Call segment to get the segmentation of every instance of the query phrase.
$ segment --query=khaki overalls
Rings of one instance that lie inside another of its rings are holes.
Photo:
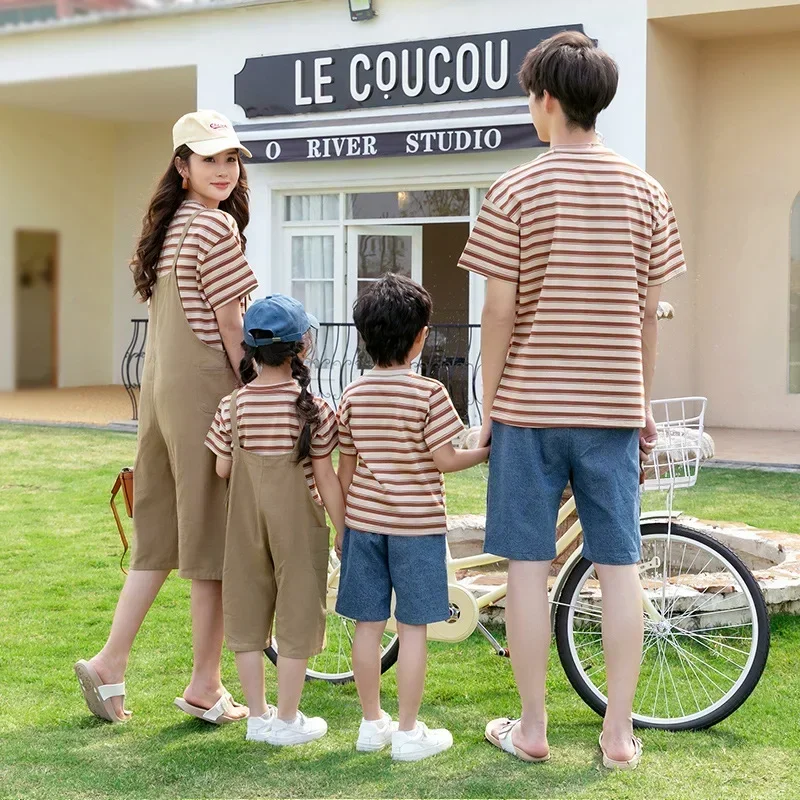
[[[200,211],[191,216],[183,230],[169,273],[158,277],[149,306],[149,329],[141,391],[137,454],[135,463],[134,536],[131,569],[142,570],[178,569],[180,577],[216,580],[222,579],[225,538],[225,501],[226,483],[215,474],[215,458],[204,442],[220,400],[237,386],[237,382],[226,354],[203,343],[192,330],[186,318],[179,293],[176,267],[180,250],[191,225]]]
[[[230,399],[233,466],[229,485],[227,529],[223,581],[223,605],[227,645],[232,651],[245,652],[261,650],[270,642],[274,616],[279,652],[283,656],[300,659],[308,658],[322,651],[324,637],[329,535],[323,508],[313,500],[295,444],[293,451],[284,455],[265,456],[243,450],[239,444],[235,391]]]

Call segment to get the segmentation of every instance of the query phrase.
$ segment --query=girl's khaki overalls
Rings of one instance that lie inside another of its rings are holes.
[[[298,461],[298,444],[286,455],[265,456],[246,451],[240,446],[235,391],[230,400],[233,466],[229,485],[227,530],[223,582],[223,605],[227,645],[232,651],[245,652],[262,650],[270,642],[274,615],[279,655],[300,659],[308,658],[322,651],[324,637],[329,536],[323,508],[314,501],[306,481],[303,463]]]
[[[158,277],[149,305],[149,329],[141,391],[137,454],[135,463],[134,538],[131,569],[142,570],[178,569],[181,578],[221,580],[225,545],[225,501],[226,483],[215,474],[215,455],[203,444],[220,400],[237,386],[237,382],[226,354],[203,343],[192,330],[186,318],[179,293],[176,267],[180,250],[198,211],[187,222],[180,237],[170,272]]]

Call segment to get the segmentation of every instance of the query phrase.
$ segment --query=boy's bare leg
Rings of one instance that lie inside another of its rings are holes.
[[[245,652],[237,652],[235,657],[237,668],[245,699],[251,717],[263,716],[267,711],[267,705],[265,695],[264,655],[262,650]]]
[[[643,640],[643,623],[642,590],[637,565],[617,566],[596,564],[595,568],[601,584],[602,596],[602,626],[608,690],[608,705],[603,724],[603,749],[611,759],[624,761],[633,758],[635,750],[632,740],[632,708],[639,675]]]
[[[385,620],[380,622],[357,622],[353,639],[352,654],[353,668],[356,685],[362,709],[363,719],[370,721],[377,721],[381,718],[380,695],[380,645],[386,624]]]
[[[534,757],[545,757],[549,751],[547,736],[547,720],[545,702],[545,684],[551,636],[547,583],[551,561],[509,561],[508,592],[506,599],[506,626],[513,670],[522,705],[521,723],[512,732],[512,740],[515,745]]]
[[[279,654],[277,668],[278,696],[278,718],[285,722],[292,722],[296,719],[304,686],[308,659],[299,659],[284,657]]]
[[[220,668],[224,631],[222,600],[222,581],[193,579],[191,590],[191,608],[194,663],[191,679],[183,694],[184,699],[189,703],[204,708],[210,708],[219,700],[223,693]],[[246,718],[248,713],[246,708],[234,707],[228,712],[229,716],[236,718]]]
[[[415,727],[424,689],[427,660],[427,625],[408,625],[397,622],[400,647],[397,665],[397,676],[399,711],[399,731],[412,731]]]
[[[115,684],[123,681],[130,653],[135,638],[144,620],[158,593],[169,575],[170,570],[131,570],[126,579],[120,594],[107,641],[101,651],[89,661],[104,684]],[[120,719],[124,719],[123,698],[114,696],[112,702],[115,712]]]

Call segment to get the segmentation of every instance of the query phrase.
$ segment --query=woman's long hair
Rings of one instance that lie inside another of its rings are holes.
[[[186,196],[186,191],[182,187],[183,180],[175,164],[175,157],[187,162],[193,153],[187,145],[181,145],[174,153],[169,166],[159,182],[143,219],[142,230],[135,253],[131,263],[136,292],[144,302],[150,298],[157,278],[157,267],[170,223]],[[237,224],[243,249],[246,245],[245,229],[249,222],[249,191],[246,172],[239,155],[240,178],[229,198],[219,204],[219,208],[232,216]]]
[[[296,409],[300,423],[300,432],[298,448],[299,461],[303,461],[309,457],[313,430],[317,427],[320,421],[320,412],[309,389],[311,377],[303,357],[308,345],[307,340],[297,342],[282,342],[256,347],[249,346],[246,342],[242,342],[244,355],[240,365],[240,375],[242,383],[247,384],[258,377],[253,362],[261,366],[279,367],[291,359],[292,378],[300,385],[300,392],[296,402]]]

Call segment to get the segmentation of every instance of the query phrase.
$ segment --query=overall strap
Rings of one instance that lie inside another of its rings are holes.
[[[191,226],[194,221],[205,209],[201,209],[193,213],[185,224],[178,242],[171,266],[171,272],[175,276],[176,286],[177,284],[177,273],[176,269],[181,249]]]
[[[236,450],[240,449],[240,444],[238,431],[237,408],[236,404],[238,392],[238,389],[231,394],[229,408],[231,427],[231,432],[233,449]]]

